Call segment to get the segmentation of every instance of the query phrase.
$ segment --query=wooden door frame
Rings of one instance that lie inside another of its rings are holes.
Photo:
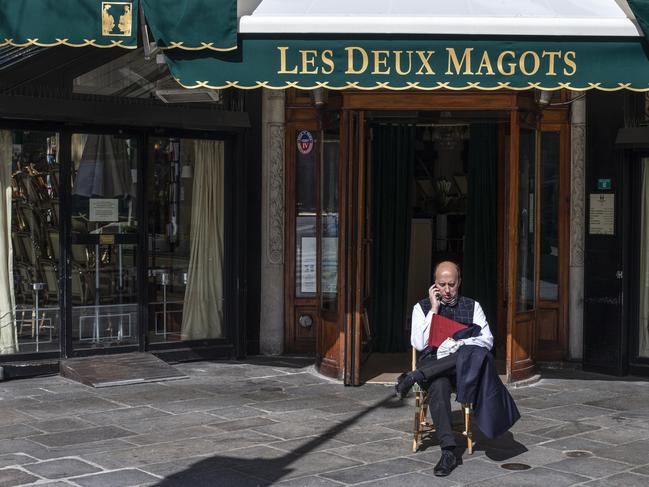
[[[559,181],[558,235],[559,240],[558,279],[558,301],[551,301],[541,300],[540,291],[537,295],[538,310],[555,309],[558,322],[556,348],[552,350],[534,350],[539,361],[560,361],[566,359],[568,350],[568,303],[569,281],[569,244],[570,210],[570,153],[571,149],[570,138],[570,124],[567,110],[544,113],[541,123],[541,136],[546,132],[558,132],[560,140],[558,173]],[[538,204],[539,212],[542,211],[542,205]],[[542,183],[540,177],[538,184]],[[538,338],[535,343],[539,345]]]
[[[290,353],[307,353],[316,346],[317,332],[320,328],[318,312],[319,302],[318,293],[313,297],[307,297],[297,298],[296,293],[296,267],[295,254],[297,242],[295,234],[297,217],[295,204],[296,196],[296,182],[295,178],[297,163],[295,151],[295,133],[299,130],[307,130],[317,133],[318,128],[316,119],[315,120],[294,121],[286,123],[285,134],[285,210],[286,223],[284,230],[285,248],[284,297],[284,351]],[[312,327],[315,335],[312,339],[301,339],[297,335],[297,317],[302,313],[309,314],[314,320]],[[320,229],[316,219],[316,238]],[[319,289],[319,276],[316,274],[316,285]],[[319,138],[314,150],[319,149]],[[319,166],[318,159],[315,166]],[[317,153],[315,158],[320,159]]]
[[[354,173],[360,161],[350,165],[347,152],[351,136],[349,122],[351,112],[362,113],[366,110],[497,111],[508,113],[510,136],[508,144],[510,163],[502,165],[507,150],[499,143],[499,164],[505,171],[500,174],[498,183],[509,186],[508,194],[499,195],[498,210],[498,309],[506,299],[506,310],[502,310],[504,320],[495,325],[499,332],[506,351],[506,368],[508,380],[519,380],[534,372],[534,339],[529,349],[530,361],[514,364],[514,333],[517,255],[508,255],[515,247],[518,236],[518,227],[506,222],[517,221],[518,201],[519,133],[519,117],[522,112],[540,112],[531,94],[508,91],[490,92],[471,90],[462,93],[450,92],[392,92],[384,89],[370,92],[347,90],[335,95],[340,115],[339,204],[341,209],[339,231],[339,315],[339,335],[335,344],[328,342],[332,360],[322,361],[318,366],[322,374],[343,378],[347,384],[358,384],[360,375],[363,287],[357,285],[364,277],[363,247],[365,201],[356,201],[359,182],[361,192],[365,189],[365,174]],[[297,126],[306,128],[315,118],[314,108],[301,104],[287,107],[286,158],[287,204],[285,290],[286,329],[290,328],[295,319],[295,233],[294,196],[288,191],[295,185],[294,176],[294,133]],[[561,292],[567,290],[567,267],[568,249],[567,240],[569,221],[569,164],[564,164],[561,172],[560,190],[562,219],[560,232],[565,243],[560,264],[560,318],[564,322],[562,340],[567,340],[567,298],[561,298]],[[554,110],[545,110],[543,122],[561,124],[563,148],[562,155],[569,150],[569,122],[553,115],[546,120],[545,115]],[[364,150],[365,137],[357,136],[360,153]],[[540,168],[537,144],[537,182]],[[505,140],[505,129],[500,134],[501,142]],[[310,305],[318,307],[317,296]],[[536,190],[536,209],[540,197]],[[535,239],[538,242],[538,217]],[[333,356],[339,357],[337,364],[333,363]],[[534,293],[538,299],[538,282]]]

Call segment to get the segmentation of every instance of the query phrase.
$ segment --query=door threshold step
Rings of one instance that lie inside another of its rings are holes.
[[[79,382],[92,387],[98,388],[182,379],[189,377],[157,357],[149,353],[134,352],[130,353],[106,355],[65,359],[60,362],[60,372],[62,376]]]

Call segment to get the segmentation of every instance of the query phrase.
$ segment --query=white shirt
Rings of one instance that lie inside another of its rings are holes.
[[[426,316],[418,302],[413,309],[411,328],[411,345],[421,352],[427,345],[433,313],[431,309]],[[493,347],[493,336],[491,332],[484,313],[479,303],[475,301],[473,317],[473,323],[481,327],[480,335],[462,340],[467,345],[475,345],[483,347],[489,350]]]

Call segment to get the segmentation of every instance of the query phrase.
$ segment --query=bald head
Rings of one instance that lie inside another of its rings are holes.
[[[461,280],[460,269],[458,265],[450,261],[443,261],[436,266],[434,275],[435,283],[434,285],[441,295],[442,302],[451,304],[458,295]]]
[[[461,280],[461,275],[459,266],[455,263],[451,261],[441,261],[435,268],[434,274],[434,278],[436,281],[444,275],[444,277],[449,278],[453,278],[457,280]]]

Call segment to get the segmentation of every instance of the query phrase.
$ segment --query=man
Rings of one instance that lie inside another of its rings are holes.
[[[442,452],[441,458],[434,469],[435,476],[448,476],[459,463],[455,453],[456,442],[452,429],[452,418],[450,398],[452,385],[456,382],[456,361],[460,348],[470,346],[483,348],[483,353],[492,349],[493,337],[483,311],[479,303],[469,298],[459,295],[461,280],[460,270],[456,263],[445,261],[437,265],[434,274],[435,282],[429,289],[429,296],[414,306],[412,318],[411,345],[421,352],[416,370],[400,376],[396,389],[398,395],[403,398],[415,382],[425,383],[428,388],[429,407],[430,412]],[[466,338],[456,339],[450,338],[444,344],[451,355],[438,359],[437,350],[427,346],[433,314],[438,314],[467,326],[467,333],[459,332],[453,335],[457,338],[459,333]]]

